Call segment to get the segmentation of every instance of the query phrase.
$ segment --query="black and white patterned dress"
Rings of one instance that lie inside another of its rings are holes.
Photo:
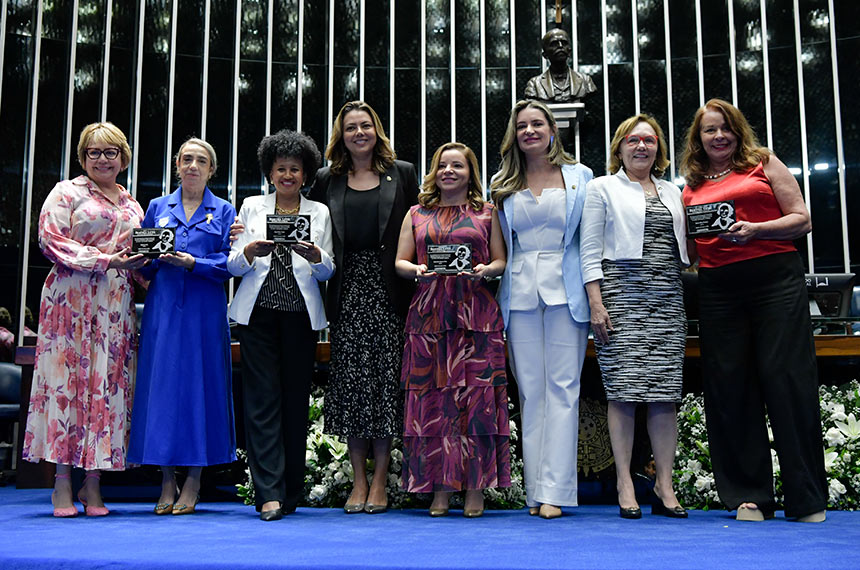
[[[346,199],[346,244],[343,265],[336,270],[343,272],[339,317],[330,324],[331,354],[329,381],[324,400],[324,432],[338,436],[368,439],[381,439],[402,434],[403,395],[400,385],[401,360],[405,338],[404,321],[397,313],[385,285],[380,248],[377,236],[378,188],[367,191],[356,191],[348,188]]]
[[[657,197],[647,197],[642,259],[602,260],[604,278],[600,288],[603,302],[609,314],[614,330],[610,335],[610,342],[604,346],[596,340],[597,355],[607,399],[611,401],[642,402],[680,402],[687,326],[680,275],[680,259],[671,214]]]

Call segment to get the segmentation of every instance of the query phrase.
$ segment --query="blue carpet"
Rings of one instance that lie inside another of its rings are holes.
[[[636,568],[841,568],[860,568],[860,512],[829,512],[827,522],[818,525],[787,522],[780,516],[764,523],[737,523],[726,511],[692,512],[686,521],[646,515],[641,520],[621,520],[614,506],[585,506],[566,510],[563,518],[546,522],[523,511],[491,511],[480,519],[466,520],[455,510],[448,518],[432,519],[424,511],[406,510],[377,515],[345,515],[341,510],[304,508],[278,522],[262,523],[252,508],[236,503],[201,503],[195,515],[179,517],[155,517],[151,503],[109,503],[112,515],[102,518],[55,519],[51,516],[50,491],[0,488],[0,569],[167,568],[355,568],[483,569]]]

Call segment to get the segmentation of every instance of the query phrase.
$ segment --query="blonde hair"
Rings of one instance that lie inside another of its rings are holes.
[[[623,121],[616,130],[610,144],[610,158],[608,164],[608,169],[611,174],[615,174],[623,165],[621,158],[619,157],[620,147],[626,136],[630,134],[641,121],[647,124],[657,133],[658,147],[654,162],[650,171],[658,178],[662,177],[669,164],[667,146],[664,134],[659,124],[653,116],[644,113],[640,113]]]
[[[365,101],[350,101],[342,106],[333,124],[330,138],[324,157],[331,162],[330,168],[331,174],[340,175],[346,174],[353,169],[351,156],[345,146],[343,139],[343,123],[345,115],[352,111],[364,111],[371,117],[376,133],[376,143],[373,150],[372,169],[379,174],[383,174],[394,162],[396,155],[385,132],[381,122],[375,111]]]
[[[80,166],[86,169],[86,149],[93,143],[101,143],[113,145],[119,148],[122,170],[126,169],[130,163],[131,159],[131,150],[126,137],[122,131],[111,122],[97,122],[85,126],[81,132],[77,148],[77,156]]]
[[[474,210],[479,211],[484,205],[483,192],[477,158],[475,154],[467,145],[457,142],[449,142],[440,146],[434,153],[428,173],[424,177],[418,199],[419,204],[426,208],[435,207],[440,202],[441,192],[436,183],[437,175],[442,154],[448,150],[456,150],[461,152],[466,159],[470,170],[467,194],[467,201]]]
[[[710,161],[702,143],[700,130],[704,114],[708,111],[715,111],[722,114],[730,130],[737,138],[736,148],[731,158],[731,167],[734,172],[746,172],[761,163],[769,161],[770,151],[765,147],[761,146],[749,122],[737,107],[723,100],[715,98],[706,102],[696,113],[686,135],[686,144],[680,162],[679,172],[685,177],[687,183],[692,189],[698,186],[705,180],[705,176],[710,166]]]
[[[499,171],[493,178],[490,185],[494,202],[499,206],[509,196],[525,188],[527,184],[526,175],[526,159],[517,142],[517,115],[526,108],[534,108],[540,110],[544,115],[554,136],[547,148],[546,158],[549,163],[558,166],[565,164],[575,164],[576,160],[564,150],[553,114],[544,103],[534,100],[521,100],[516,103],[511,111],[507,127],[500,149],[500,153],[502,160]]]
[[[178,165],[184,150],[188,145],[193,144],[200,146],[206,151],[209,157],[211,167],[207,181],[213,177],[217,169],[217,158],[216,153],[211,144],[197,137],[191,137],[182,143],[174,157],[174,164],[177,176],[179,176]]]

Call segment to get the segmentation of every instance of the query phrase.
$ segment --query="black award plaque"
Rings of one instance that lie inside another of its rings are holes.
[[[273,241],[280,244],[294,244],[300,241],[311,242],[311,222],[309,214],[292,214],[288,215],[270,214],[267,217],[267,240]]]
[[[691,237],[712,235],[726,232],[731,225],[736,222],[734,203],[733,199],[725,201],[686,206],[687,235]]]
[[[472,272],[471,248],[471,244],[464,243],[462,244],[433,244],[427,245],[427,260],[428,272],[434,272],[438,274],[456,274],[462,272]]]
[[[157,257],[162,254],[167,253],[175,253],[175,228],[161,227],[163,228],[137,228],[133,229],[132,238],[132,254],[142,254],[148,257]]]

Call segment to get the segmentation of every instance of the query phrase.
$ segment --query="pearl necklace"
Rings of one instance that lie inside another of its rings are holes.
[[[730,167],[716,174],[710,175],[704,175],[704,178],[708,180],[714,180],[722,177],[728,174],[732,171],[732,167],[730,165]]]

